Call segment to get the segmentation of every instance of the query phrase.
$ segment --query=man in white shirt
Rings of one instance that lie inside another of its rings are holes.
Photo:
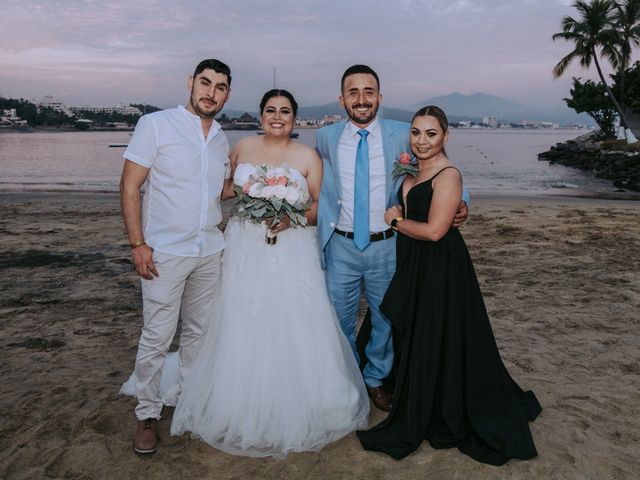
[[[187,105],[152,113],[141,117],[124,155],[125,162],[120,185],[122,211],[135,267],[141,278],[144,323],[141,333],[133,378],[138,402],[135,412],[138,421],[133,447],[137,453],[153,453],[157,448],[157,421],[161,418],[162,404],[173,402],[159,397],[160,377],[163,363],[176,331],[179,316],[182,320],[179,353],[180,384],[190,369],[199,339],[205,331],[212,306],[213,291],[220,273],[224,238],[217,226],[222,218],[220,203],[229,151],[228,141],[214,117],[223,107],[229,96],[231,79],[229,67],[215,58],[201,61],[188,81],[190,96]],[[144,200],[140,202],[140,189],[145,185]]]

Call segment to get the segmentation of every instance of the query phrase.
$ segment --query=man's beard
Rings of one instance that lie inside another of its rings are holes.
[[[196,114],[202,118],[214,118],[218,111],[217,107],[217,103],[212,100],[210,100],[212,104],[212,111],[206,111],[202,110],[199,106],[199,101],[194,103],[193,94],[190,97],[190,103],[192,107]]]
[[[358,107],[365,106],[369,108],[374,107],[370,104],[357,104],[349,109],[345,109],[348,116],[351,120],[358,124],[367,124],[371,122],[377,115],[378,107],[372,110],[371,114],[368,116],[363,118],[355,116],[355,109]]]

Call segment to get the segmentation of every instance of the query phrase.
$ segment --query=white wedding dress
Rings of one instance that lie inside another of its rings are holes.
[[[236,455],[285,457],[289,452],[317,450],[355,430],[367,427],[369,402],[361,375],[347,340],[344,336],[327,294],[323,272],[320,266],[315,227],[291,228],[279,233],[275,246],[265,243],[265,227],[233,216],[226,228],[222,280],[217,292],[210,326],[201,344],[190,375],[185,381],[174,412],[171,434],[178,435],[188,431],[217,449]],[[237,166],[234,183],[243,185],[256,167],[245,163]],[[291,170],[305,187],[307,181],[297,170]]]

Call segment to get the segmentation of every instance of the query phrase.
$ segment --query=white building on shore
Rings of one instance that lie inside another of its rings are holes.
[[[491,128],[497,128],[498,124],[496,117],[492,116],[486,116],[482,118],[482,123],[487,126]]]
[[[524,128],[541,129],[556,129],[561,126],[557,123],[549,122],[535,121],[523,120],[519,122],[520,126]]]
[[[86,105],[78,107],[69,107],[59,100],[50,95],[46,95],[40,102],[34,102],[38,108],[38,112],[40,112],[42,108],[50,108],[58,112],[60,112],[70,117],[74,117],[76,114],[80,114],[84,112],[97,113],[104,113],[109,114],[116,113],[124,115],[135,115],[140,116],[144,113],[138,108],[120,103],[113,106],[92,106]]]
[[[3,109],[0,118],[0,126],[27,126],[27,121],[22,119],[18,117],[15,107],[10,109]]]
[[[321,121],[319,123],[320,126],[323,126],[331,124],[336,123],[342,120],[344,117],[340,115],[325,115]]]
[[[64,114],[69,117],[74,117],[75,115],[72,110],[68,107],[61,101],[56,99],[52,95],[47,95],[39,102],[35,102],[38,109],[39,114],[42,108],[50,108],[56,111]]]
[[[91,113],[104,113],[109,114],[116,113],[124,115],[136,115],[141,116],[143,113],[139,108],[128,105],[124,105],[120,103],[114,106],[89,106],[87,105],[79,107],[71,107],[71,110],[76,113],[90,112]]]

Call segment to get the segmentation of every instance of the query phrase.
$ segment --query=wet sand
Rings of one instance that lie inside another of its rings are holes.
[[[172,437],[168,434],[171,412],[165,410],[158,453],[144,458],[134,454],[131,444],[135,424],[133,399],[118,396],[119,387],[132,370],[141,322],[139,285],[133,272],[116,195],[34,194],[0,194],[0,413],[0,479],[70,478],[75,479],[198,478],[331,479],[336,478],[389,479],[632,479],[640,477],[640,202],[558,197],[521,197],[475,196],[471,217],[462,230],[476,267],[502,356],[513,377],[525,388],[534,390],[545,410],[531,426],[539,454],[533,461],[511,461],[500,468],[479,464],[454,449],[434,451],[426,442],[412,455],[399,462],[381,454],[362,451],[354,433],[316,453],[291,454],[285,461],[233,457],[187,436]],[[383,419],[383,412],[373,410],[372,424]]]

